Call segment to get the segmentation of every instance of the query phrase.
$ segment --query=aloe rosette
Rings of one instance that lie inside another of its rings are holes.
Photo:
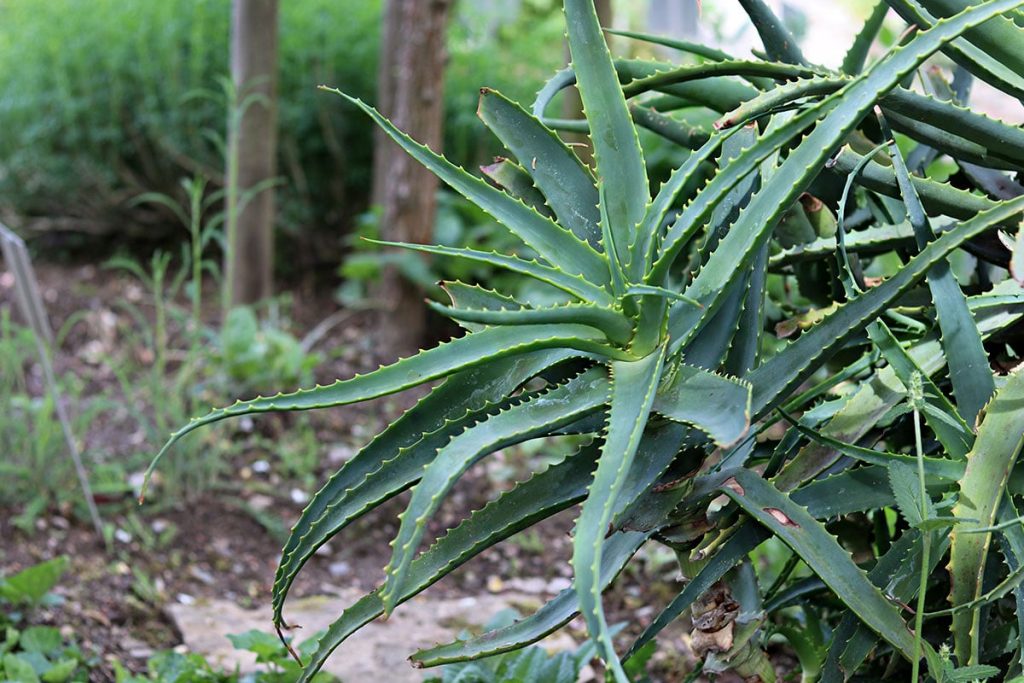
[[[793,435],[864,464],[807,484],[829,461],[800,454],[778,473],[746,467],[758,421],[769,418],[840,351],[876,341],[896,375],[915,367],[928,378],[946,361],[936,349],[953,335],[974,354],[949,356],[956,408],[934,387],[932,405],[961,418],[943,432],[963,457],[974,437],[963,430],[996,389],[992,374],[978,376],[982,340],[1011,302],[965,298],[948,272],[947,257],[983,234],[1014,223],[1024,209],[1024,198],[958,200],[953,189],[911,177],[897,155],[889,166],[846,149],[876,105],[883,107],[895,128],[923,134],[926,141],[979,159],[1006,133],[1014,142],[999,148],[1000,168],[1020,163],[1019,132],[979,115],[960,115],[956,139],[940,133],[944,112],[956,107],[905,91],[901,85],[934,53],[982,41],[992,20],[1021,5],[1020,0],[994,0],[938,17],[864,69],[868,46],[880,20],[872,18],[838,74],[809,64],[760,2],[744,2],[766,42],[767,60],[740,60],[705,50],[706,63],[686,66],[612,59],[590,0],[565,0],[565,14],[572,64],[545,87],[531,111],[490,89],[481,90],[479,116],[511,154],[477,178],[405,135],[368,104],[333,90],[371,118],[404,150],[521,239],[532,256],[414,244],[394,246],[485,263],[535,281],[558,303],[537,306],[475,284],[444,283],[451,305],[431,305],[466,328],[464,335],[372,372],[315,388],[235,403],[191,422],[172,436],[157,460],[184,435],[206,424],[260,412],[315,409],[355,403],[443,380],[346,463],[311,500],[284,546],[273,589],[274,624],[285,629],[284,604],[295,577],[320,546],[377,505],[411,488],[382,586],[347,609],[323,636],[301,679],[310,680],[334,649],[362,625],[394,609],[488,547],[551,515],[578,505],[572,552],[573,585],[537,612],[504,629],[417,653],[413,661],[429,666],[513,650],[536,641],[580,614],[614,680],[628,681],[603,611],[601,593],[645,542],[663,542],[679,551],[712,541],[693,580],[640,637],[632,654],[771,534],[783,541],[856,616],[847,638],[879,639],[909,660],[922,650],[937,677],[943,664],[928,643],[920,650],[899,609],[824,527],[822,518],[895,504],[884,470],[899,459],[848,443],[859,436],[842,428],[844,407],[826,415],[832,425],[819,431],[801,420]],[[893,276],[864,291],[854,288],[814,325],[769,358],[761,355],[767,274],[805,262],[832,262],[837,252],[866,253],[910,245],[915,252]],[[908,224],[871,228],[839,245],[828,229],[789,249],[773,247],[772,236],[837,153],[857,166],[842,172],[901,197],[912,207]],[[425,528],[460,475],[494,451],[530,440],[567,433],[592,436],[577,452],[513,487],[424,548]],[[887,339],[874,321],[923,282],[934,295],[943,341],[922,340],[909,350]],[[637,127],[657,129],[693,148],[653,196]],[[713,102],[725,115],[719,128],[699,131],[633,98],[659,97],[667,113],[679,102]],[[572,82],[580,89],[585,121],[546,121],[542,111],[554,93]],[[595,155],[591,169],[546,125],[588,130]],[[925,462],[930,475],[971,482],[972,465],[931,458]],[[947,206],[962,222],[936,231],[923,211]],[[865,385],[873,411],[890,398],[878,396],[896,377]],[[706,517],[708,502],[724,493],[732,516]],[[739,667],[740,650],[719,657]]]

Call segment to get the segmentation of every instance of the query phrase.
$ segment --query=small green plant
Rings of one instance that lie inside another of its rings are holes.
[[[57,584],[67,569],[69,562],[66,556],[59,557],[31,566],[11,576],[0,578],[0,602],[12,608],[24,608],[33,609],[49,601],[57,600],[50,592]],[[22,614],[5,612],[6,618],[13,621],[19,620]]]
[[[961,285],[949,261],[960,248],[1011,267],[999,230],[1019,235],[1024,195],[1002,171],[1022,169],[1024,131],[966,110],[954,99],[925,98],[904,87],[929,57],[944,49],[978,76],[1020,97],[1019,57],[1001,49],[998,60],[976,46],[1020,39],[1019,0],[957,3],[947,18],[913,14],[919,28],[868,65],[867,56],[887,9],[879,4],[838,73],[807,62],[781,22],[758,0],[742,0],[765,44],[765,59],[741,60],[697,45],[672,43],[708,61],[685,65],[610,58],[591,0],[565,0],[571,65],[542,88],[531,112],[493,90],[482,89],[478,115],[512,153],[496,188],[407,137],[369,105],[346,95],[414,158],[509,229],[529,248],[518,254],[430,245],[391,245],[505,269],[531,279],[549,295],[542,304],[460,281],[444,283],[452,305],[431,305],[466,328],[465,335],[376,371],[307,390],[233,403],[179,428],[153,463],[193,429],[240,415],[347,405],[444,379],[344,465],[314,496],[284,547],[272,593],[274,622],[283,633],[285,600],[298,573],[318,548],[364,514],[411,487],[382,585],[344,611],[320,640],[301,680],[312,677],[341,642],[371,620],[389,613],[480,552],[563,510],[580,506],[573,534],[573,585],[530,616],[477,637],[415,652],[413,663],[434,667],[523,649],[581,615],[611,680],[624,683],[665,627],[689,611],[693,646],[707,675],[731,669],[746,679],[777,680],[767,647],[772,638],[790,643],[809,677],[838,682],[852,675],[922,677],[920,659],[936,682],[1018,672],[1024,651],[1014,606],[995,602],[1019,588],[1024,573],[1012,473],[1022,442],[1021,371],[994,373],[990,356],[983,342],[1020,319],[1024,300],[1019,283],[981,267]],[[426,529],[455,482],[482,458],[517,443],[572,434],[586,436],[578,450],[515,486],[426,546]],[[602,604],[602,592],[648,541],[668,547],[688,581],[621,656]],[[691,151],[653,194],[636,128],[657,132]],[[931,149],[951,157],[986,194],[911,173]],[[792,557],[765,583],[748,555],[770,537],[788,547]],[[555,93],[575,83],[586,119],[566,122],[543,116]],[[590,132],[596,168],[585,167],[550,127]],[[911,601],[931,607],[945,598],[952,578],[952,609],[906,615]],[[990,570],[986,555],[997,530],[1007,567]],[[769,313],[790,321],[781,340],[765,330]],[[686,116],[694,107],[722,113],[712,127]],[[889,125],[912,140],[906,160]],[[935,576],[942,557],[949,557],[949,577]],[[939,228],[927,213],[958,219]],[[952,656],[942,651],[952,622]]]
[[[88,672],[92,661],[72,642],[66,642],[58,628],[47,626],[31,626],[21,630],[8,626],[0,643],[0,670],[5,680],[20,683],[49,683],[84,682],[88,680]]]
[[[221,329],[219,339],[219,352],[216,358],[216,372],[223,373],[228,383],[227,387],[233,394],[260,393],[282,385],[299,386],[310,381],[312,370],[319,361],[318,355],[306,352],[300,341],[279,326],[268,323],[261,325],[252,308],[243,306],[231,309]]]

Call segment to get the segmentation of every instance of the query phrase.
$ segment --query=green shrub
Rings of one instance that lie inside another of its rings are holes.
[[[115,232],[143,239],[167,236],[174,217],[157,207],[137,207],[129,201],[140,192],[179,193],[178,178],[200,174],[218,185],[224,167],[211,136],[223,132],[227,113],[219,81],[228,74],[229,0],[184,0],[80,3],[72,0],[9,0],[0,5],[0,120],[5,128],[0,140],[0,210],[9,224]],[[312,229],[325,232],[316,243],[327,242],[367,207],[373,139],[370,121],[339,109],[314,87],[322,83],[344,83],[347,91],[374,100],[380,1],[341,3],[324,0],[281,2],[279,94],[281,198],[280,234],[293,236]],[[528,96],[530,87],[559,64],[562,58],[538,48],[561,35],[556,15],[539,3],[528,3],[516,20],[493,26],[477,20],[473,3],[461,3],[452,21],[446,92],[449,111],[446,143],[453,157],[468,166],[488,161],[494,149],[481,144],[483,132],[466,107],[476,95],[479,70],[484,70],[517,95]],[[530,41],[511,40],[545,14],[548,20],[530,31]]]
[[[343,466],[310,501],[283,550],[272,594],[275,624],[287,629],[283,608],[293,581],[315,550],[369,511],[411,487],[382,585],[343,612],[321,640],[305,671],[311,677],[344,639],[370,621],[389,613],[479,553],[554,514],[580,505],[573,538],[573,586],[524,619],[482,635],[413,653],[414,664],[432,667],[520,650],[581,615],[612,680],[628,683],[633,665],[665,627],[689,611],[692,645],[706,674],[732,670],[747,679],[777,680],[768,647],[786,641],[798,657],[806,680],[921,678],[920,659],[936,682],[1019,676],[1024,648],[1016,607],[1024,598],[1024,528],[1016,511],[1022,471],[1014,465],[1024,443],[1024,368],[1001,375],[992,366],[1020,362],[1017,345],[991,353],[984,344],[1024,315],[1024,234],[1020,228],[1024,191],[1005,172],[1023,168],[1024,131],[965,109],[963,70],[940,96],[927,97],[903,88],[934,53],[947,49],[974,75],[1021,97],[1020,56],[1004,49],[1024,31],[999,15],[1019,8],[1022,0],[994,0],[981,4],[928,0],[923,6],[957,5],[963,11],[941,22],[905,0],[890,0],[922,28],[865,66],[886,7],[873,12],[839,72],[806,63],[795,41],[759,0],[744,0],[765,45],[765,59],[741,60],[702,46],[674,45],[701,58],[687,65],[610,59],[591,0],[565,0],[572,65],[542,87],[531,113],[494,90],[483,89],[478,114],[518,161],[503,165],[499,190],[412,141],[365,102],[346,95],[406,151],[519,237],[527,248],[508,253],[414,244],[404,247],[520,273],[551,294],[547,303],[532,305],[509,293],[449,281],[450,306],[433,307],[465,327],[465,335],[363,376],[216,409],[177,431],[152,464],[190,431],[235,416],[352,404],[444,379]],[[457,479],[491,453],[526,440],[589,434],[579,450],[504,492],[427,546],[426,530]],[[670,548],[688,582],[620,656],[600,596],[642,545],[653,541]],[[636,127],[642,127],[690,150],[666,182],[652,189]],[[569,122],[545,117],[552,96],[575,81],[581,93],[587,119]],[[590,131],[597,167],[588,169],[547,126]],[[941,153],[955,161],[959,186],[922,174]],[[771,567],[755,567],[749,554],[770,538]],[[961,248],[986,261],[974,270],[952,267]],[[768,314],[784,324],[769,333]]]

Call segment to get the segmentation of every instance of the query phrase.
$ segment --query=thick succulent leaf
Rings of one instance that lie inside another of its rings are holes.
[[[982,596],[984,571],[992,536],[991,532],[978,534],[976,530],[992,526],[1012,468],[1024,444],[1024,431],[1021,427],[1024,402],[1024,370],[1018,370],[1010,375],[985,410],[972,451],[968,454],[966,470],[959,484],[960,495],[952,513],[962,520],[952,531],[950,559],[951,601],[955,608],[971,602]],[[961,663],[979,664],[980,609],[953,615],[954,652]]]
[[[494,184],[533,209],[548,218],[554,218],[555,214],[547,205],[545,196],[537,189],[531,176],[520,165],[509,159],[497,158],[494,163],[480,167],[481,173]]]
[[[651,489],[669,467],[686,435],[683,427],[670,423],[649,429],[645,432],[620,495],[612,526],[618,531],[642,532],[644,539],[661,526],[678,499],[671,491]],[[578,600],[574,589],[568,589],[539,611],[508,628],[485,634],[481,637],[449,644],[415,655],[413,660],[422,660],[425,665],[433,665],[449,661],[474,658],[524,646],[534,642],[563,625],[578,614]],[[607,587],[629,556],[623,558],[615,551],[610,558],[607,544],[602,556],[602,587]],[[625,537],[615,532],[606,543],[619,542]],[[645,520],[655,521],[655,524],[643,524]]]
[[[768,244],[762,248],[754,262],[742,303],[742,311],[738,320],[738,326],[733,338],[724,366],[726,372],[743,377],[756,367],[760,351],[760,343],[764,326],[764,305],[767,276]]]
[[[873,377],[861,385],[822,431],[826,435],[841,441],[855,443],[872,429],[881,418],[906,397],[906,391],[892,367],[885,367],[875,373]],[[992,293],[969,298],[969,303],[976,325],[985,338],[1020,319],[1021,304],[1011,301],[1017,298],[1006,293],[1018,289],[1015,283],[1008,281],[996,286]],[[838,451],[815,443],[805,448],[785,466],[774,482],[780,490],[788,490],[814,477],[833,464],[838,456]],[[926,376],[932,376],[945,366],[945,358],[937,339],[927,338],[909,347],[908,351],[915,365],[921,368]]]
[[[841,71],[847,74],[854,75],[859,74],[863,69],[872,46],[880,31],[889,8],[884,0],[878,1],[856,36],[853,43],[844,58],[841,67]]]
[[[812,374],[820,364],[894,301],[918,282],[933,266],[966,241],[1024,210],[1024,197],[1003,204],[953,228],[930,243],[891,278],[841,306],[775,356],[751,373],[749,378],[754,387],[752,410],[755,419],[778,404],[790,391]]]
[[[528,276],[566,292],[585,302],[608,306],[614,305],[615,300],[608,291],[591,283],[583,278],[566,272],[560,269],[515,256],[464,248],[458,248],[433,245],[372,240],[366,240],[375,244],[397,247],[421,252],[470,260],[490,265]]]
[[[604,258],[584,241],[520,201],[461,169],[401,132],[375,109],[357,98],[351,97],[337,90],[330,89],[360,108],[411,156],[430,170],[442,180],[509,229],[552,265],[575,275],[580,275],[600,285],[607,284],[607,266]]]
[[[451,300],[453,307],[463,309],[500,311],[501,310],[514,310],[524,306],[513,298],[478,285],[472,285],[457,281],[447,281],[440,283],[441,287]],[[462,327],[471,331],[479,331],[485,325],[466,321],[459,321]]]
[[[498,309],[488,308],[471,308],[443,306],[434,302],[427,302],[432,309],[445,316],[457,321],[501,326],[550,323],[575,323],[587,325],[602,330],[610,340],[620,344],[628,342],[632,335],[634,323],[620,311],[591,304],[566,304],[537,308],[525,306]]]
[[[1004,16],[995,18],[965,33],[963,40],[970,42],[986,54],[1019,74],[1024,72],[1024,56],[1019,47],[1024,44],[1024,29],[1017,25],[1009,18]],[[920,6],[935,17],[946,17],[954,15],[973,5],[978,4],[978,0],[918,0]]]
[[[561,224],[595,248],[599,248],[600,235],[597,191],[594,179],[575,154],[554,133],[532,115],[496,91],[484,88],[481,93],[478,115],[516,157],[532,178],[535,185],[542,193]]]
[[[840,441],[827,436],[818,431],[803,425],[786,415],[791,424],[804,436],[842,454],[859,461],[884,467],[891,465],[901,465],[915,468],[918,459],[914,456],[875,450]],[[926,475],[950,482],[958,481],[964,472],[964,463],[960,461],[923,456]]]
[[[795,64],[806,63],[796,40],[780,20],[762,0],[740,0],[740,4],[750,18],[752,23],[760,36],[766,52],[771,59]]]
[[[864,229],[846,233],[844,239],[846,252],[867,255],[882,253],[911,244],[914,240],[913,228],[907,223],[901,223],[895,225],[881,224]],[[810,242],[796,245],[773,254],[769,258],[768,268],[774,272],[797,263],[818,261],[824,257],[834,254],[837,247],[835,236],[817,238]]]
[[[884,322],[879,320],[868,327],[869,337],[895,372],[908,392],[916,380],[922,387],[924,400],[933,409],[923,411],[926,421],[949,456],[959,460],[965,458],[973,443],[975,437],[969,426],[925,371],[917,364],[912,356],[898,342]],[[972,329],[977,330],[972,316],[969,320]]]
[[[924,178],[913,177],[912,182],[927,212],[941,214],[956,218],[965,219],[995,206],[997,202],[978,194],[956,188],[947,183],[941,183]],[[857,183],[871,190],[893,197],[901,197],[893,169],[872,161],[865,166],[855,179]],[[864,158],[846,146],[830,162],[829,168],[845,177],[851,173]],[[848,235],[854,239],[857,232],[853,232]]]
[[[936,263],[927,274],[927,280],[937,315],[943,347],[946,353],[950,376],[959,411],[968,424],[973,424],[978,413],[995,391],[995,386],[987,355],[979,333],[974,324],[964,296],[947,260],[943,259]],[[918,246],[922,249],[937,238],[912,183],[909,171],[895,142],[889,148],[897,180],[902,193],[909,220],[914,230]],[[883,130],[888,137],[893,138],[882,116],[881,121]]]
[[[1020,571],[1024,564],[1024,526],[1018,523],[1013,523],[1003,530],[1000,542],[1003,557],[1011,574]],[[1018,645],[1015,664],[1020,664],[1024,659],[1024,587],[1018,586],[1014,591],[1014,595],[1018,628]],[[1017,520],[1020,516],[1011,496],[1003,496],[998,517],[1001,523]]]
[[[646,243],[637,239],[636,228],[642,219],[650,197],[645,165],[637,134],[630,117],[612,60],[599,24],[595,6],[591,0],[566,0],[564,5],[570,54],[585,115],[589,123],[598,177],[605,189],[605,205],[617,246],[619,261],[636,274],[632,279],[638,280],[644,269],[639,257],[630,264],[630,249],[636,249],[638,254],[644,254]]]
[[[877,62],[861,77],[809,110],[816,117],[820,109],[835,105],[828,114],[786,159],[751,202],[722,241],[720,247],[683,293],[705,304],[704,312],[683,316],[678,329],[672,330],[675,344],[684,345],[697,333],[719,304],[727,281],[733,272],[748,265],[782,214],[807,187],[829,155],[856,126],[879,98],[894,87],[940,47],[967,29],[1015,5],[1016,0],[995,0],[937,24],[930,30],[919,34]],[[806,114],[802,112],[775,132],[786,130]],[[749,155],[744,155],[729,166],[744,166],[740,162]],[[651,276],[666,275],[655,266]],[[707,195],[710,184],[700,196]]]
[[[328,385],[270,397],[261,397],[211,411],[204,417],[195,419],[174,433],[152,462],[147,473],[147,479],[164,454],[181,438],[198,428],[227,418],[262,412],[318,409],[355,403],[398,392],[483,363],[546,348],[568,347],[591,353],[604,354],[606,349],[600,341],[606,336],[594,328],[574,324],[552,325],[519,325],[508,329],[492,328],[469,334],[372,372]]]
[[[686,364],[681,364],[671,370],[672,375],[657,392],[652,407],[655,412],[675,421],[693,426],[707,434],[719,446],[726,447],[735,443],[745,435],[750,425],[751,386],[745,381],[721,375]]]
[[[868,573],[869,580],[886,594],[905,604],[911,603],[918,591],[922,553],[921,532],[909,529],[897,540]],[[834,631],[823,671],[822,683],[842,683],[853,674],[876,645],[878,636],[851,614],[845,614]],[[948,539],[944,531],[932,531],[933,551],[930,555],[929,573],[934,570],[948,546]]]
[[[485,633],[481,636],[467,640],[454,642],[415,653],[412,658],[419,666],[431,666],[489,656],[517,649],[537,641],[562,627],[578,614],[578,598],[575,590],[570,588],[563,591],[533,614],[506,627]],[[602,542],[600,577],[600,586],[602,590],[610,584],[649,535],[641,532],[616,532]]]
[[[589,445],[557,464],[508,490],[449,532],[415,560],[410,568],[401,602],[409,599],[489,547],[582,500],[591,479],[591,472],[599,454],[597,445]],[[303,672],[304,680],[311,680],[332,652],[356,630],[384,614],[384,606],[377,590],[358,600],[334,622],[318,643],[317,650]]]
[[[433,456],[437,449],[475,420],[478,413],[502,401],[522,384],[544,370],[571,357],[574,352],[556,349],[534,352],[476,367],[451,376],[380,433],[343,466],[312,498],[293,528],[285,544],[276,574],[272,596],[275,623],[282,623],[281,609],[294,577],[316,549],[351,521],[380,501],[406,488],[418,477],[427,459]]]
[[[904,621],[897,606],[885,598],[883,594],[853,562],[850,556],[811,514],[752,471],[738,471],[733,481],[722,487],[722,491],[752,517],[793,549],[850,610],[905,657],[912,660],[915,649],[915,638]],[[938,673],[941,668],[937,655],[925,641],[922,646],[932,671]]]
[[[453,437],[423,469],[421,478],[414,488],[408,506],[400,516],[401,522],[398,533],[392,544],[394,552],[385,570],[386,580],[380,594],[388,614],[393,610],[403,593],[404,583],[425,531],[426,526],[455,482],[471,465],[482,457],[504,447],[542,436],[600,409],[608,400],[608,377],[604,367],[595,367],[557,387],[530,395]]]
[[[601,456],[593,481],[575,527],[573,547],[574,586],[578,595],[580,610],[605,662],[620,683],[629,683],[614,649],[601,604],[601,572],[604,537],[611,522],[623,487],[644,432],[661,375],[665,354],[664,345],[643,359],[632,362],[612,361],[611,395],[608,424]]]
[[[949,57],[979,78],[1019,99],[1024,99],[1024,76],[1007,65],[966,40],[958,40],[942,48]],[[916,0],[886,0],[892,9],[908,22],[914,24],[923,29],[936,25],[936,17],[929,12]]]

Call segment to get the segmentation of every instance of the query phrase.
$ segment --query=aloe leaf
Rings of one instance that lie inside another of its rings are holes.
[[[886,112],[894,129],[911,137],[919,143],[932,149],[936,153],[944,153],[955,159],[1001,170],[1016,170],[1024,168],[1024,161],[1012,158],[1015,148],[1006,144],[1000,145],[982,144],[966,136],[973,132],[968,126],[968,120],[954,132],[948,130],[951,123],[958,119],[947,119],[942,126],[935,126],[912,117],[890,110]]]
[[[761,38],[762,42],[769,57],[773,59],[794,64],[806,64],[805,60],[794,37],[785,27],[781,21],[762,0],[740,0],[740,5],[748,15]]]
[[[936,310],[942,342],[948,361],[950,377],[960,413],[969,424],[973,424],[978,413],[994,392],[995,386],[988,360],[980,335],[973,323],[965,298],[954,276],[947,260],[941,260],[934,265],[926,276]],[[918,247],[922,249],[937,237],[911,181],[909,171],[897,146],[893,143],[889,148],[897,180],[901,190],[909,219],[915,233]],[[884,116],[879,117],[886,137],[893,139]]]
[[[723,376],[689,365],[682,364],[672,369],[669,381],[657,392],[651,409],[663,416],[678,422],[694,426],[707,434],[719,446],[726,447],[735,443],[745,435],[750,425],[750,410],[751,388],[747,382],[735,378]]]
[[[818,431],[801,424],[780,410],[786,419],[804,436],[842,454],[859,461],[884,467],[897,466],[916,467],[917,458],[913,456],[875,450],[844,442],[825,435]],[[941,458],[924,457],[925,469],[929,475],[950,482],[958,481],[964,472],[964,463]]]
[[[551,264],[575,275],[580,275],[600,285],[607,284],[607,268],[604,258],[584,241],[576,237],[573,233],[541,215],[521,201],[497,189],[453,164],[400,131],[376,110],[360,100],[335,89],[327,89],[341,96],[361,109],[410,155],[442,180],[509,229]]]
[[[533,614],[506,627],[485,633],[481,636],[464,641],[458,641],[417,652],[411,657],[418,666],[434,666],[447,663],[475,659],[514,650],[537,641],[568,623],[578,612],[578,600],[575,589],[570,588],[563,591]],[[610,584],[647,538],[648,534],[640,532],[616,532],[602,542],[600,577],[600,586],[602,590]]]
[[[293,527],[284,547],[276,574],[272,596],[275,623],[281,623],[281,611],[287,592],[299,569],[318,548],[345,525],[379,501],[404,489],[418,477],[427,457],[432,457],[437,449],[474,420],[478,412],[496,404],[538,373],[572,356],[572,352],[563,350],[547,350],[522,355],[466,370],[451,376],[385,429],[351,459],[314,495]]]
[[[1017,371],[1009,376],[985,410],[972,451],[968,454],[966,470],[959,484],[960,496],[952,511],[955,516],[964,520],[952,530],[950,555],[951,601],[955,608],[971,602],[981,596],[985,564],[991,542],[991,533],[971,533],[972,529],[992,526],[1012,468],[1024,443],[1024,432],[1021,428],[1020,407],[1024,402],[1024,371]],[[954,614],[953,621],[954,650],[960,663],[979,664],[980,610]]]
[[[596,367],[562,385],[530,396],[454,436],[423,469],[421,480],[414,487],[410,502],[400,517],[401,524],[393,544],[392,558],[385,570],[386,580],[381,592],[386,613],[390,613],[398,603],[406,576],[424,533],[426,525],[455,481],[479,458],[507,446],[544,435],[597,410],[607,402],[607,375],[604,367]]]
[[[724,367],[726,372],[743,377],[757,366],[760,349],[760,342],[764,326],[764,304],[767,275],[768,245],[764,245],[754,262],[744,295],[741,312]]]
[[[599,452],[597,446],[588,446],[573,455],[502,494],[445,535],[412,562],[401,601],[409,599],[489,547],[583,499]],[[311,680],[333,651],[355,631],[384,613],[384,606],[377,590],[358,600],[334,622],[318,643],[317,650],[303,672],[304,680]]]
[[[525,307],[496,309],[475,309],[443,306],[434,302],[427,302],[432,309],[454,320],[491,325],[513,325],[555,323],[575,323],[588,325],[604,331],[609,339],[617,343],[624,344],[632,337],[634,323],[620,311],[589,304],[567,304],[538,308]]]
[[[886,308],[893,301],[912,287],[937,263],[966,241],[1024,210],[1024,197],[1003,204],[955,227],[928,244],[895,275],[880,285],[858,296],[839,308],[749,375],[754,391],[752,405],[755,419],[774,407],[793,388],[810,376],[820,363]]]
[[[1019,48],[1024,42],[1024,29],[1018,26],[1008,17],[1002,16],[993,19],[965,33],[964,40],[968,41],[993,58],[1018,73],[1024,73],[1024,57]],[[979,0],[918,0],[921,6],[936,17],[946,17],[957,14],[973,4],[977,4]]]
[[[923,411],[926,421],[948,454],[957,460],[965,458],[974,440],[974,435],[968,425],[941,391],[907,351],[901,345],[883,321],[877,321],[868,327],[868,335],[909,392],[914,381],[915,373],[923,389],[923,398],[934,410]],[[971,328],[976,330],[972,316],[969,320]]]
[[[481,173],[493,183],[541,214],[548,218],[554,218],[555,214],[547,205],[545,196],[537,189],[531,176],[518,164],[508,159],[498,158],[494,163],[480,167]]]
[[[820,104],[808,110],[816,116],[821,108],[835,107],[790,154],[752,201],[722,241],[721,246],[694,279],[684,293],[706,304],[704,313],[683,316],[674,332],[679,331],[677,345],[684,346],[700,329],[720,302],[725,282],[734,271],[747,265],[760,245],[764,243],[781,214],[804,190],[836,146],[854,129],[876,100],[895,86],[940,47],[967,29],[1013,6],[1017,0],[994,0],[981,7],[971,9],[953,19],[938,23],[931,29],[918,35],[880,60],[861,76]],[[652,277],[665,277],[667,267],[658,263],[652,271]],[[806,114],[802,112],[776,132],[786,130]],[[740,158],[729,166],[744,167]],[[710,184],[701,195],[709,195]],[[660,259],[670,258],[667,252]]]
[[[471,285],[458,281],[447,281],[440,283],[441,288],[449,297],[454,308],[463,309],[500,311],[501,310],[515,310],[524,306],[513,298],[478,285]],[[464,328],[471,331],[479,331],[485,325],[466,321],[459,321]]]
[[[850,556],[811,514],[752,471],[736,471],[733,485],[726,484],[720,489],[753,518],[791,547],[853,613],[908,659],[912,661],[916,640],[898,610],[853,562]],[[931,671],[936,674],[942,669],[937,655],[926,643],[922,643]]]
[[[478,115],[516,157],[529,174],[557,217],[559,223],[595,248],[599,248],[600,231],[598,225],[600,218],[597,208],[598,198],[594,179],[578,158],[554,133],[528,112],[496,91],[484,88],[481,93]]]
[[[479,364],[545,348],[572,347],[588,353],[604,353],[606,349],[600,342],[604,334],[591,327],[572,324],[556,325],[524,325],[506,329],[491,328],[456,339],[369,373],[311,389],[303,389],[292,393],[237,402],[227,407],[213,410],[204,417],[195,419],[174,433],[154,459],[147,471],[147,480],[165,453],[181,438],[198,428],[227,418],[262,412],[316,409],[350,404],[398,392]]]
[[[576,524],[573,547],[574,586],[578,595],[580,610],[604,660],[620,683],[629,683],[614,649],[601,604],[601,573],[603,540],[642,437],[661,374],[666,348],[662,346],[641,360],[630,362],[612,361],[611,396],[607,432],[594,479]]]
[[[843,60],[841,67],[842,72],[853,75],[860,73],[864,67],[872,45],[877,37],[889,9],[888,5],[883,0],[879,0],[859,31]]]
[[[1008,568],[1011,573],[1018,572],[1024,565],[1024,528],[1019,522],[1007,525],[1002,531],[1000,546]],[[1014,591],[1014,595],[1018,628],[1018,645],[1015,664],[1021,664],[1024,660],[1024,588],[1018,586]],[[1011,496],[1004,496],[1000,505],[999,516],[1003,523],[1020,518]]]
[[[1024,98],[1024,75],[965,40],[958,40],[944,47],[943,51],[952,59],[979,78],[1019,99]],[[935,17],[914,0],[886,0],[892,9],[908,22],[917,25],[921,30],[938,24]],[[1004,11],[1015,9],[1011,7]]]
[[[922,555],[921,532],[909,529],[897,540],[868,573],[869,580],[886,594],[904,603],[912,602],[918,591]],[[864,625],[853,614],[845,614],[834,631],[824,668],[822,683],[842,683],[854,673],[875,646],[878,639],[877,635]],[[933,571],[944,554],[949,541],[944,531],[932,532],[935,551],[931,555],[928,571]]]
[[[402,248],[420,252],[465,259],[487,264],[502,268],[528,276],[562,290],[583,301],[608,306],[614,305],[615,300],[608,291],[589,282],[583,278],[568,273],[560,269],[515,256],[470,249],[411,243],[391,242],[376,240],[367,240],[371,243]]]
[[[908,222],[894,225],[882,224],[861,230],[845,233],[845,245],[846,252],[867,255],[883,253],[906,245],[914,240],[913,230]],[[768,264],[769,270],[778,271],[793,264],[818,260],[822,257],[834,254],[837,247],[835,236],[817,238],[811,242],[795,245],[771,255]]]
[[[685,429],[678,425],[670,423],[646,430],[621,492],[614,516],[613,527],[617,530],[607,541],[602,557],[601,584],[607,587],[629,557],[610,550],[612,543],[620,543],[627,539],[620,532],[642,532],[641,539],[646,538],[664,523],[666,516],[676,504],[677,498],[667,491],[651,490],[672,462],[685,436]],[[413,656],[414,660],[421,660],[426,665],[431,666],[448,661],[476,658],[524,646],[534,642],[566,623],[578,613],[578,600],[574,589],[568,589],[543,608],[506,629],[484,634],[480,637],[446,645]],[[650,525],[643,525],[644,520],[656,521]]]
[[[912,182],[927,211],[962,219],[968,218],[979,212],[992,208],[997,202],[978,194],[953,187],[946,183],[941,183],[923,178],[913,177]],[[856,178],[856,182],[871,190],[893,197],[900,197],[894,170],[871,161]],[[845,175],[849,174],[864,158],[846,146],[830,162],[829,168],[835,172]]]
[[[619,260],[637,280],[643,268],[639,255],[631,262],[630,254],[645,254],[635,230],[643,217],[650,196],[643,155],[612,60],[599,24],[595,6],[591,0],[566,0],[564,6],[569,47],[584,111],[590,126],[598,177],[605,189],[606,209],[617,245]]]
[[[1024,286],[1024,223],[1018,230],[1013,243],[1010,265],[1010,272],[1015,281]]]

